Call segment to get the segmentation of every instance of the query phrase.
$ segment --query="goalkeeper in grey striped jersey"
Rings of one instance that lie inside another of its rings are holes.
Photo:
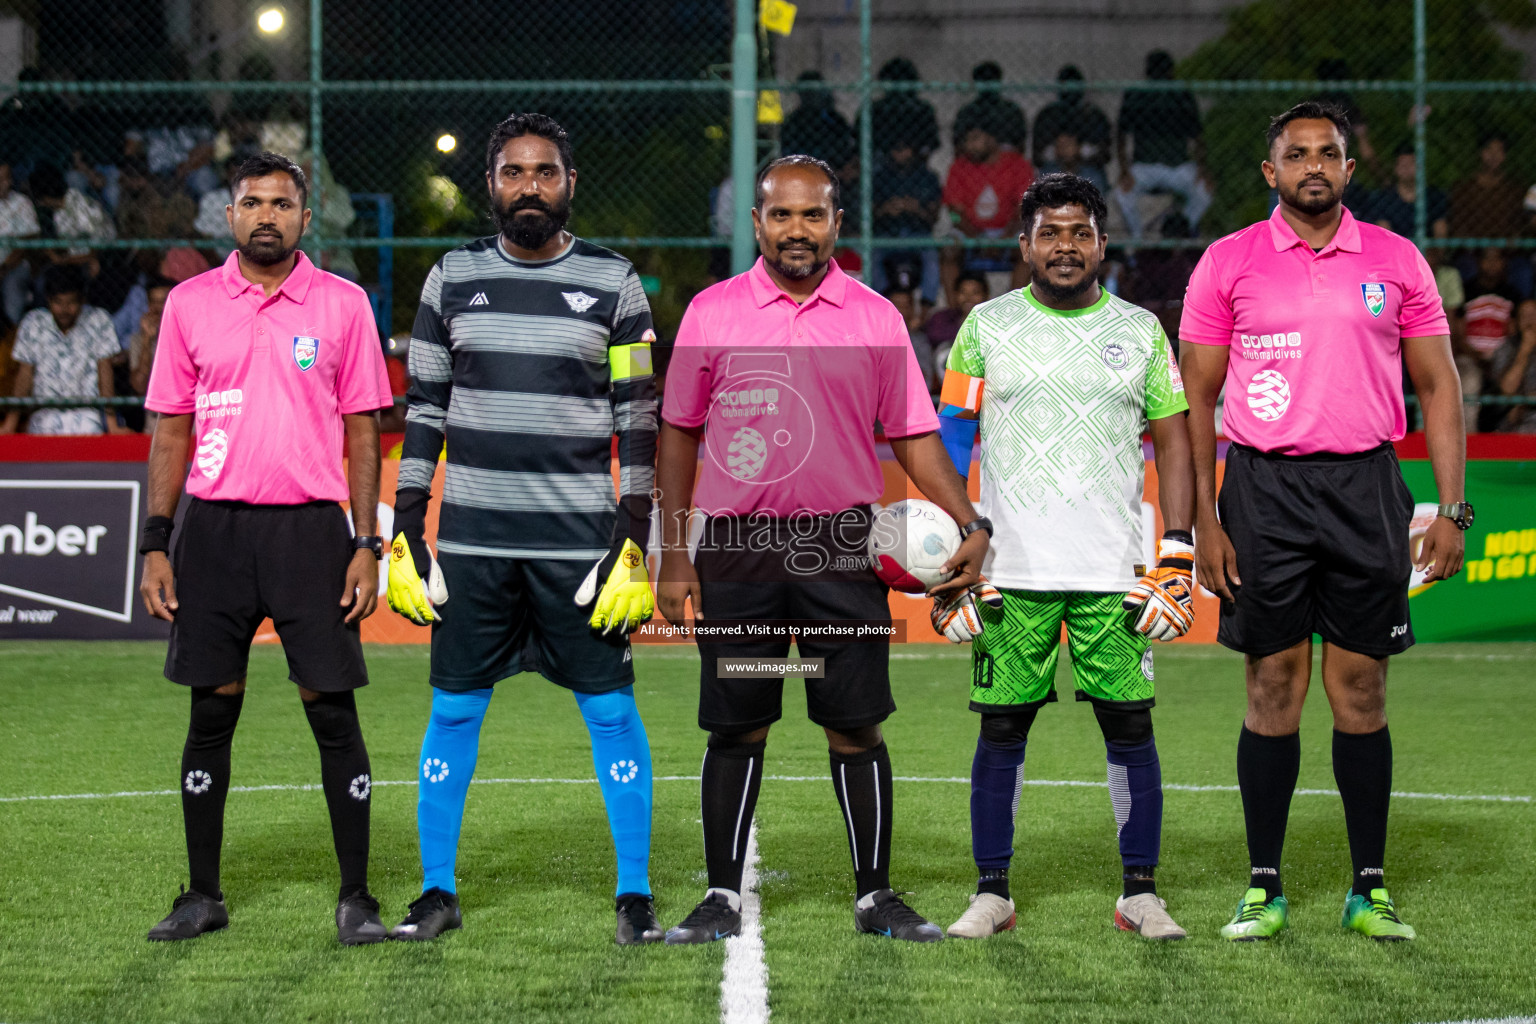
[[[652,778],[648,741],[634,699],[629,634],[652,615],[653,600],[645,567],[658,426],[650,359],[651,317],[638,275],[627,259],[564,231],[577,178],[569,138],[556,122],[539,114],[518,114],[497,125],[488,147],[487,178],[498,234],[450,251],[434,266],[425,284],[410,351],[412,384],[398,486],[388,588],[390,607],[418,623],[432,625],[432,712],[421,752],[418,809],[424,892],[392,934],[399,939],[427,940],[461,924],[455,865],[466,792],[475,767],[481,725],[495,683],[521,672],[535,672],[572,691],[588,728],[617,858],[616,941],[625,944],[659,941],[648,876]],[[447,457],[434,560],[423,539],[432,483],[445,444]],[[616,503],[609,462],[617,438],[621,485]]]

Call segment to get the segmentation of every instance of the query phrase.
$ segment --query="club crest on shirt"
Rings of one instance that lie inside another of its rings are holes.
[[[1103,349],[1102,356],[1106,365],[1113,369],[1122,369],[1128,365],[1129,357],[1125,349],[1118,343],[1112,342]]]
[[[1360,285],[1365,306],[1368,312],[1374,317],[1379,317],[1385,306],[1386,290],[1384,284],[1377,282],[1367,282]]]
[[[584,313],[594,305],[599,299],[580,291],[574,292],[562,292],[563,297],[571,309],[577,313]]]
[[[313,366],[317,358],[319,339],[313,337],[295,336],[293,340],[293,359],[298,368],[302,371],[306,371]]]

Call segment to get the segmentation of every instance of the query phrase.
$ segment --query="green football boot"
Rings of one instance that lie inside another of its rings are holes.
[[[1416,931],[1400,919],[1385,888],[1371,889],[1369,898],[1352,892],[1347,898],[1341,923],[1343,927],[1379,941],[1406,941],[1416,938]]]
[[[1288,904],[1284,895],[1278,895],[1272,900],[1267,900],[1265,890],[1261,888],[1249,888],[1230,922],[1220,929],[1221,937],[1230,941],[1257,941],[1270,939],[1288,926]]]

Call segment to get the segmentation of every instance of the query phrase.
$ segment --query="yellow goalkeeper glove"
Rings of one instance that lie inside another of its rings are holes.
[[[616,548],[594,565],[575,595],[575,604],[580,608],[596,600],[589,625],[605,634],[616,628],[623,634],[632,633],[653,616],[654,599],[642,550],[632,539],[624,538]],[[600,591],[598,581],[601,577],[603,581]]]
[[[387,570],[386,600],[392,609],[418,625],[428,625],[440,618],[435,609],[449,599],[444,577],[424,539],[426,510],[430,495],[426,492],[414,489],[405,489],[397,492],[395,508],[396,535],[392,543]]]

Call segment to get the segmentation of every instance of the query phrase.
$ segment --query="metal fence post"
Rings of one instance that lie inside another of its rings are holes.
[[[874,256],[872,240],[872,180],[873,172],[872,105],[871,0],[860,0],[859,14],[860,44],[859,183],[858,206],[860,217],[859,251],[863,267],[863,280],[867,284],[874,280]]]
[[[323,226],[324,192],[322,165],[324,161],[322,139],[322,0],[309,0],[309,46],[310,54],[309,69],[310,151],[312,156],[309,186],[312,199],[311,205],[312,215],[309,247],[314,254],[314,262],[319,267],[323,262],[324,230]]]
[[[1422,249],[1426,246],[1428,237],[1427,178],[1427,55],[1426,0],[1414,0],[1414,97],[1415,111],[1414,142],[1416,162],[1414,217],[1414,236],[1416,244]]]
[[[732,128],[731,175],[733,204],[731,258],[732,272],[739,274],[751,269],[757,252],[751,220],[752,198],[756,182],[756,113],[757,67],[756,10],[753,0],[735,0],[735,30],[732,54]]]

